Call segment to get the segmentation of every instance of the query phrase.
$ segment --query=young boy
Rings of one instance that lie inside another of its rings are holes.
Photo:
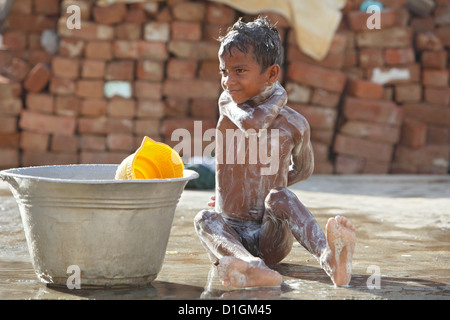
[[[219,100],[220,117],[217,126],[217,135],[229,137],[228,132],[243,133],[233,135],[231,139],[216,139],[216,193],[209,205],[215,210],[203,210],[196,215],[194,223],[196,231],[212,262],[217,265],[219,277],[224,285],[238,287],[279,286],[282,282],[282,275],[266,266],[279,262],[289,254],[293,243],[293,237],[318,260],[335,285],[344,286],[350,282],[352,257],[355,244],[354,228],[348,219],[340,216],[329,219],[326,228],[326,237],[312,215],[287,187],[308,178],[313,172],[314,162],[310,139],[309,124],[303,116],[286,106],[287,98],[286,92],[277,81],[282,61],[282,45],[276,28],[265,18],[259,18],[247,24],[239,19],[222,39],[218,55],[222,77],[221,83],[224,90]],[[260,148],[265,143],[269,153],[279,155],[270,165],[278,169],[267,173],[267,163],[248,160],[258,153],[251,139],[258,139]]]

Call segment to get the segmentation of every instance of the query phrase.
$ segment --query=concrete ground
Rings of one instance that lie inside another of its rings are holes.
[[[399,175],[379,176],[362,175],[358,176],[325,176],[317,175],[291,188],[314,215],[323,229],[328,218],[337,215],[346,215],[356,227],[357,243],[354,256],[352,281],[348,287],[335,288],[317,262],[304,248],[296,244],[287,258],[274,268],[283,275],[284,282],[281,288],[263,288],[238,290],[221,285],[194,231],[193,218],[198,211],[205,208],[212,191],[184,190],[177,208],[162,270],[155,281],[146,288],[98,290],[61,289],[49,287],[38,281],[31,264],[18,208],[6,184],[0,180],[0,299],[179,299],[183,300],[204,299],[323,299],[450,299],[450,176],[403,176]]]

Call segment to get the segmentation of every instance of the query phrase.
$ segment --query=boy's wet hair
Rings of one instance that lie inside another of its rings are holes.
[[[235,48],[243,53],[247,54],[249,50],[253,50],[253,55],[258,64],[261,66],[261,72],[263,72],[269,67],[275,64],[282,65],[283,59],[283,49],[278,31],[275,26],[270,23],[267,17],[259,17],[252,22],[244,23],[241,18],[229,29],[226,35],[218,39],[221,43],[221,47],[231,55],[232,48]]]

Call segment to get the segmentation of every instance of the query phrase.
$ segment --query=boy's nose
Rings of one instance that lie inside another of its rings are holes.
[[[233,85],[235,83],[235,79],[232,76],[228,75],[222,78],[222,86],[226,89]]]

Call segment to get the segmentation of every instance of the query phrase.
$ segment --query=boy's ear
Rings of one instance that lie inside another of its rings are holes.
[[[280,74],[280,66],[277,64],[273,64],[275,65],[270,66],[267,71],[268,71],[268,83],[271,85],[277,81]]]

